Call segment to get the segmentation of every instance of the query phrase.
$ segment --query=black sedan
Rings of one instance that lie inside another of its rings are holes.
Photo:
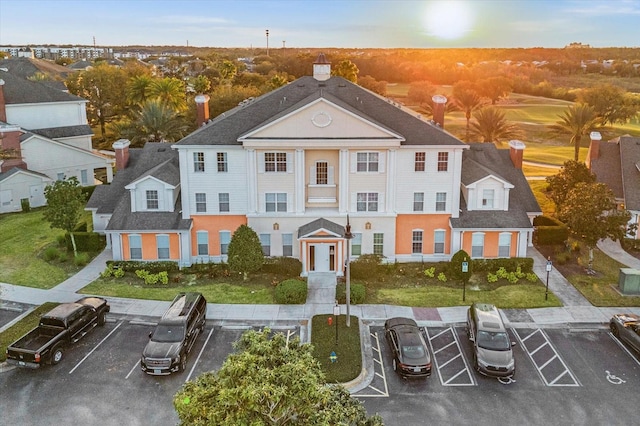
[[[613,335],[634,349],[640,354],[640,316],[633,314],[615,314],[610,321],[610,329]]]
[[[431,374],[431,357],[426,343],[420,329],[413,319],[399,317],[390,319],[385,322],[385,336],[393,355],[393,369],[404,378],[415,377],[429,377]]]

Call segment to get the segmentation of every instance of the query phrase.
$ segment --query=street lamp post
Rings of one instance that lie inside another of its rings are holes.
[[[549,276],[552,269],[552,262],[550,256],[549,256],[547,260],[546,269],[546,282],[545,297],[545,301],[548,300],[549,277]]]
[[[468,262],[466,256],[461,264],[461,270],[463,277],[463,301],[467,300],[466,299],[466,285],[468,269]]]
[[[266,56],[269,56],[269,31],[270,30],[266,29]]]
[[[338,304],[338,302],[336,299],[334,309],[335,324],[336,322],[335,333],[335,343],[337,347],[338,341],[338,321],[340,313],[340,308]]]
[[[346,282],[346,326],[350,328],[350,241],[353,237],[349,220],[349,215],[347,215],[347,222],[344,237],[346,241],[346,264],[345,268]]]

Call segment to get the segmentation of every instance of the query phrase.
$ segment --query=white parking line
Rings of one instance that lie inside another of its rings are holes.
[[[136,362],[129,372],[126,376],[125,379],[128,379],[136,368],[140,366],[140,360],[137,360]]]
[[[189,373],[189,374],[185,380],[185,382],[189,381],[197,365],[199,360],[201,357],[203,352],[213,333],[214,329],[215,328],[212,328],[209,333],[206,340],[199,353]]]
[[[115,328],[96,345],[86,356],[76,364],[76,366],[68,373],[71,374],[90,356],[104,341],[105,341],[123,324],[122,320]]]
[[[450,327],[430,337],[426,327],[425,330],[433,355],[433,362],[438,373],[438,376],[442,386],[476,386],[476,382],[466,358],[464,357],[458,337],[453,327]],[[440,370],[457,358],[462,358],[465,367],[445,381]],[[457,354],[442,364],[439,363],[437,355],[439,353],[444,349],[455,344],[457,347]],[[432,341],[447,332],[450,332],[453,338],[453,341],[435,351],[434,349]],[[452,384],[451,382],[466,372],[469,379],[469,383],[458,383]]]
[[[639,366],[640,362],[626,346],[617,338],[610,332],[606,333],[617,343],[617,345],[621,347]]]
[[[382,379],[384,386],[384,390],[378,388],[370,384],[366,389],[370,389],[377,393],[369,394],[355,394],[355,396],[360,397],[389,397],[388,384],[387,386],[386,375],[384,371],[384,366],[382,360],[382,354],[380,348],[380,342],[377,333],[370,333],[371,337],[375,339],[376,345],[374,348],[372,344],[372,351],[377,352],[377,359],[374,353],[373,359],[374,363],[377,363],[380,369],[381,373],[377,372],[374,364],[374,375]]]

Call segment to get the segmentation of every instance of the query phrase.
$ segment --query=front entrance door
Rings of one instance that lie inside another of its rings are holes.
[[[310,271],[323,272],[335,271],[335,244],[314,244],[310,246]]]

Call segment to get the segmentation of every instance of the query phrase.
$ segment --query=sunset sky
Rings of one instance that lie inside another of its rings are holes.
[[[266,30],[269,29],[269,48],[296,47],[390,48],[471,47],[562,47],[574,41],[597,47],[640,47],[640,0],[497,0],[401,1],[349,0],[268,1],[168,0],[76,0],[60,1],[0,0],[0,46],[54,44],[93,45],[112,45],[180,45],[220,47],[266,47]]]

